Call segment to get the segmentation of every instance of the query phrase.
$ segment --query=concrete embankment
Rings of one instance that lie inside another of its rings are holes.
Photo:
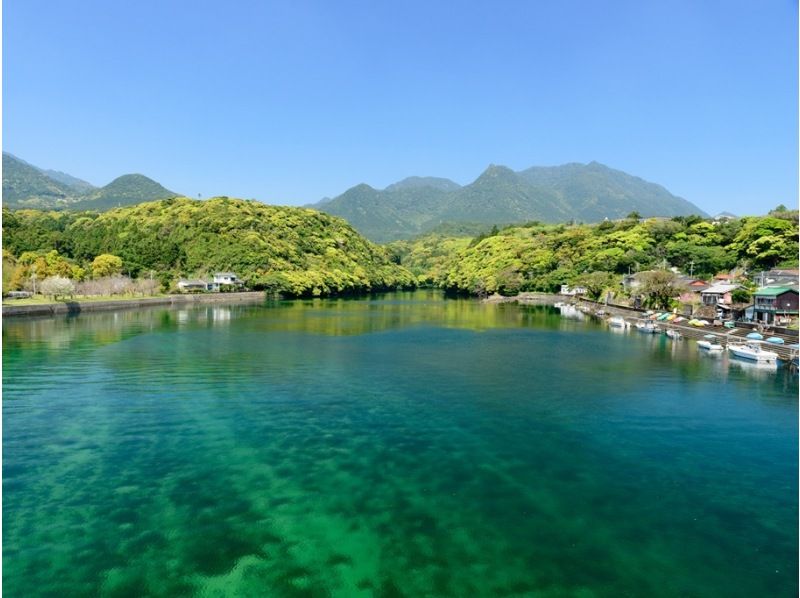
[[[243,292],[237,293],[202,294],[172,295],[161,297],[145,297],[138,299],[81,302],[73,301],[34,305],[4,305],[2,311],[3,317],[31,316],[48,316],[68,314],[159,306],[211,304],[260,303],[265,300],[265,292]]]
[[[671,329],[679,331],[684,338],[697,340],[702,339],[707,335],[713,335],[717,341],[725,347],[731,344],[740,344],[747,341],[746,335],[754,331],[752,325],[737,323],[735,328],[731,329],[720,326],[712,326],[696,327],[688,325],[686,321],[679,323],[663,321],[656,321],[657,326],[663,331]],[[643,311],[624,306],[608,305],[584,300],[580,300],[575,302],[590,314],[595,315],[601,310],[605,316],[621,316],[632,325],[636,320],[643,317]],[[762,333],[764,337],[775,337],[783,339],[785,344],[765,344],[765,348],[778,354],[779,358],[787,361],[797,356],[797,350],[789,347],[798,343],[798,332],[793,330],[780,329],[780,331],[771,331]]]
[[[557,302],[574,299],[574,297],[567,296],[559,294],[530,292],[526,292],[513,296],[504,296],[497,294],[492,295],[484,299],[483,301],[490,304],[511,303],[516,303],[524,305],[537,305],[553,304]]]
[[[487,303],[497,304],[502,303],[516,303],[524,305],[537,305],[553,304],[560,301],[568,302],[580,308],[588,314],[599,317],[620,316],[631,324],[644,316],[644,310],[626,306],[601,303],[558,294],[538,293],[522,293],[516,296],[506,297],[495,295],[483,300]],[[675,329],[685,338],[699,340],[710,334],[715,336],[719,343],[723,345],[746,342],[746,335],[754,331],[754,324],[737,323],[735,328],[729,329],[722,326],[714,326],[698,327],[690,326],[684,322],[678,323],[658,321],[657,325],[662,330]],[[769,344],[768,349],[778,354],[781,359],[788,360],[796,356],[798,352],[788,346],[798,344],[798,331],[780,328],[763,332],[764,337],[777,337],[784,340],[785,345]]]

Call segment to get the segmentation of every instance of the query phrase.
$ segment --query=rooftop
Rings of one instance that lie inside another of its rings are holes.
[[[759,289],[755,291],[754,295],[761,296],[776,296],[784,293],[790,291],[798,292],[798,289],[796,287],[788,286],[774,286],[772,287],[764,287]]]
[[[713,285],[702,291],[703,294],[723,294],[739,288],[739,285],[733,284],[728,284],[722,283]]]

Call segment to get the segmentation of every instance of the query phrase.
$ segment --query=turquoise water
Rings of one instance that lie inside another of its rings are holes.
[[[599,324],[562,319],[554,308],[483,305],[422,292],[359,300],[301,301],[267,305],[102,313],[62,319],[6,320],[3,331],[3,587],[8,596],[726,596],[797,596],[797,407],[797,378],[786,371],[767,372],[698,353],[695,344],[636,334],[613,334]]]

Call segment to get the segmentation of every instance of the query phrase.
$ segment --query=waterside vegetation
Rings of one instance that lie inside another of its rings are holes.
[[[51,276],[69,280],[77,294],[148,294],[171,291],[180,276],[202,277],[219,270],[235,271],[248,288],[297,297],[326,296],[424,286],[438,287],[454,293],[512,295],[522,291],[556,292],[563,284],[583,286],[590,297],[599,297],[610,291],[624,296],[623,275],[642,271],[639,290],[653,306],[665,307],[681,290],[673,271],[708,279],[720,272],[749,272],[776,267],[796,268],[798,251],[798,213],[780,206],[766,216],[713,219],[690,216],[642,219],[636,211],[621,219],[593,224],[547,224],[536,221],[475,234],[475,227],[442,227],[415,239],[379,246],[365,239],[344,220],[310,209],[270,206],[257,202],[220,197],[204,201],[180,198],[144,203],[103,213],[3,209],[3,290],[29,289]],[[60,294],[69,294],[69,283],[50,284]],[[740,289],[737,298],[745,300],[749,289]]]
[[[608,290],[623,294],[622,279],[625,274],[650,270],[671,272],[672,268],[699,278],[711,278],[716,274],[737,268],[743,272],[779,267],[796,268],[798,260],[798,213],[781,206],[766,216],[716,220],[696,216],[642,219],[635,212],[623,219],[591,225],[528,223],[494,230],[474,238],[443,238],[433,234],[390,245],[399,263],[409,268],[419,279],[453,292],[481,295],[495,293],[510,295],[523,291],[556,292],[563,283],[585,286],[590,296],[599,297]],[[664,289],[664,284],[674,284],[674,278],[669,275],[644,277],[645,289],[649,284],[656,294],[671,294],[679,289]]]
[[[137,280],[159,280],[164,290],[170,289],[181,275],[200,275],[219,270],[234,270],[250,289],[276,292],[292,296],[320,296],[390,289],[414,286],[414,277],[409,271],[393,262],[385,249],[366,240],[342,219],[308,209],[269,206],[256,202],[221,197],[203,201],[180,198],[145,203],[100,214],[27,210],[3,210],[4,290],[28,287],[33,277],[61,276],[79,282],[102,275],[123,274]]]

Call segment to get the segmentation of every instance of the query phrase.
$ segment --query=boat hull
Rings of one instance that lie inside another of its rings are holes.
[[[736,357],[759,363],[772,363],[777,361],[778,354],[766,351],[754,351],[746,347],[729,346],[728,349],[729,353]]]

